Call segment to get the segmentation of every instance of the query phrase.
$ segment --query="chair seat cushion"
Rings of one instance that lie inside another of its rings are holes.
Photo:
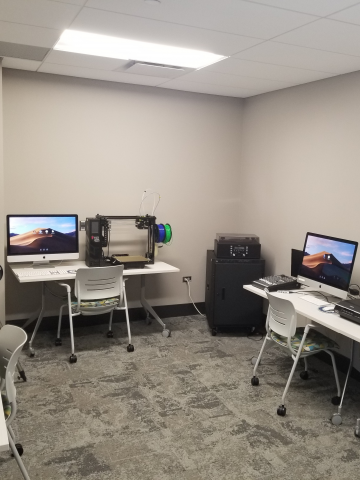
[[[318,351],[326,349],[340,348],[337,343],[316,330],[310,330],[307,336],[303,345],[302,352],[307,352]],[[304,332],[304,328],[299,328],[291,339],[291,345],[293,350],[297,351],[300,345]],[[276,333],[271,330],[271,338],[277,343],[282,346],[287,347],[287,338]]]
[[[6,395],[5,394],[1,394],[1,398],[3,406],[3,408],[5,419],[7,419],[11,414],[11,405]]]
[[[119,297],[112,297],[110,298],[98,300],[85,301],[81,301],[80,306],[81,309],[86,309],[103,308],[107,307],[116,306],[119,304]],[[77,307],[77,301],[72,301],[72,310],[75,311]]]

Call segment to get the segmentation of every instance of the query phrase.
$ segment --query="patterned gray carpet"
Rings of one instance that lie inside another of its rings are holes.
[[[259,370],[260,386],[255,388],[249,383],[252,375],[251,357],[257,354],[261,343],[247,338],[246,333],[210,335],[206,321],[199,316],[166,320],[173,336],[164,338],[156,321],[150,327],[141,321],[132,323],[134,353],[126,352],[125,324],[114,324],[114,339],[105,338],[106,326],[85,327],[75,329],[78,364],[69,364],[69,335],[64,331],[63,345],[55,348],[53,333],[40,332],[35,340],[36,357],[30,360],[25,349],[22,359],[28,379],[27,383],[17,382],[19,409],[15,427],[25,451],[23,459],[32,480],[114,480],[237,480],[241,479],[286,480],[354,479],[358,477],[360,466],[360,440],[354,436],[355,421],[360,412],[360,386],[354,379],[350,381],[342,416],[343,424],[336,428],[328,419],[336,410],[329,400],[336,393],[332,369],[315,357],[309,358],[310,380],[302,381],[297,372],[287,398],[287,417],[279,417],[276,412],[292,361],[276,348],[269,350]],[[5,480],[23,479],[15,461],[7,452],[0,455],[0,479]],[[340,375],[342,385],[345,376]]]

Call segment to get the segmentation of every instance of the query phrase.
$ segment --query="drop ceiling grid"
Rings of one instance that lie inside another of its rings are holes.
[[[231,57],[223,61],[175,79],[168,80],[161,78],[113,71],[124,65],[125,61],[51,51],[42,63],[6,57],[3,66],[10,68],[20,68],[42,72],[154,86],[219,95],[245,97],[355,71],[360,68],[360,2],[351,0],[224,0],[162,0],[161,5],[150,5],[141,0],[31,0],[0,0],[0,41],[19,43],[52,48],[64,28],[71,28],[159,43],[211,51]],[[27,5],[24,11],[19,7]]]

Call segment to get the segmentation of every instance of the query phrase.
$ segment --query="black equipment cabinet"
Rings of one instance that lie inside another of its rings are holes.
[[[243,285],[249,284],[253,281],[263,277],[265,262],[263,259],[229,259],[217,258],[212,250],[208,250],[207,254],[205,303],[207,319],[213,335],[216,335],[218,329],[225,328],[253,328],[263,325],[263,299],[255,294],[243,289]]]

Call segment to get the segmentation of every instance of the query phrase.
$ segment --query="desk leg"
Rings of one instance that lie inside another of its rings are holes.
[[[24,329],[29,325],[38,319],[39,315],[41,311],[41,309],[39,309],[31,315],[27,321],[26,321],[22,327]]]
[[[165,328],[167,327],[166,326],[159,316],[156,313],[151,306],[150,306],[145,297],[145,275],[141,275],[141,293],[140,300],[141,304],[148,314],[151,314],[156,321],[163,327],[162,335],[165,337],[169,337],[171,334],[170,330]]]
[[[334,425],[339,425],[342,423],[342,419],[341,414],[343,401],[348,381],[352,368],[354,358],[354,340],[352,340],[350,361],[343,390],[340,403],[338,407],[338,412],[332,415],[332,416],[331,420]]]
[[[38,329],[42,321],[45,310],[45,282],[42,282],[42,303],[38,318],[32,335],[29,343],[30,357],[34,357],[35,356],[35,352],[33,348],[32,349],[32,345]],[[29,321],[25,323],[25,325],[29,323]]]

